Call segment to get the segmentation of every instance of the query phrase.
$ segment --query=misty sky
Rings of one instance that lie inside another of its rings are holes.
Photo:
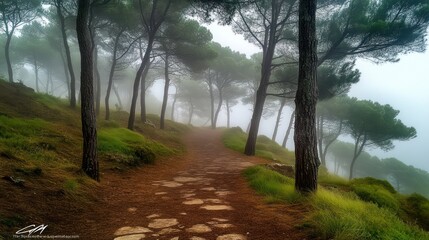
[[[429,81],[427,76],[429,76],[429,52],[424,53],[413,53],[401,56],[401,60],[396,63],[391,63],[375,64],[367,60],[358,60],[356,66],[362,73],[360,82],[352,86],[349,95],[361,99],[369,99],[384,104],[389,104],[394,108],[400,111],[399,117],[405,125],[415,127],[417,131],[417,138],[404,142],[395,142],[395,149],[388,152],[384,152],[380,150],[366,150],[369,152],[382,158],[389,157],[395,157],[407,164],[429,171],[429,128],[428,124],[429,112]],[[255,45],[249,43],[240,35],[235,35],[229,26],[220,26],[216,24],[212,24],[208,26],[213,35],[213,40],[236,51],[244,53],[248,56],[260,51]],[[232,124],[245,128],[251,116],[251,114],[248,108],[235,108],[232,117],[240,116],[240,119],[235,119]],[[260,133],[271,137],[274,120],[272,118],[261,121]],[[283,115],[282,122],[279,132],[281,136],[278,136],[277,141],[282,141],[285,129],[290,115],[290,111],[286,111]],[[291,138],[288,142],[292,142]]]

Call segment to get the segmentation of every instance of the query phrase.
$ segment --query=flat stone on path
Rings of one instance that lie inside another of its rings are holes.
[[[154,214],[146,216],[146,218],[150,218],[149,219],[153,218],[157,218],[161,216],[160,214]]]
[[[218,218],[213,218],[211,219],[219,222],[228,222],[229,220],[228,219]]]
[[[143,227],[138,226],[134,227],[128,226],[124,226],[126,227],[122,227],[115,231],[114,235],[118,236],[123,235],[135,234],[140,233],[144,233],[153,232],[150,229]]]
[[[156,192],[155,195],[163,195],[167,194],[167,192]]]
[[[232,224],[226,223],[222,223],[224,224],[215,224],[212,226],[219,228],[230,228],[235,226]]]
[[[132,234],[134,235],[130,235],[122,236],[114,238],[114,240],[140,240],[145,238],[146,237],[145,234]]]
[[[224,196],[229,195],[235,193],[231,191],[217,191],[214,193],[218,196]]]
[[[189,239],[191,240],[207,240],[204,238],[194,236]]]
[[[162,183],[162,186],[172,188],[179,187],[183,185],[184,184],[173,181],[166,181]]]
[[[204,224],[197,224],[195,225],[194,225],[190,228],[186,229],[187,232],[196,233],[204,233],[213,231],[211,229],[211,228]]]
[[[206,205],[201,207],[199,207],[207,210],[214,210],[212,211],[223,210],[232,210],[234,209],[230,206],[224,205]]]
[[[174,233],[180,232],[182,230],[171,228],[165,228],[158,232],[159,235],[164,235]]]
[[[150,223],[149,223],[148,227],[151,228],[159,229],[160,228],[166,228],[177,225],[178,223],[177,219],[173,218],[169,219],[155,219]]]
[[[216,240],[246,240],[248,239],[244,236],[240,234],[225,234],[227,235],[222,235],[216,238]]]
[[[213,191],[217,190],[213,187],[204,187],[206,188],[201,188],[201,190],[208,191]]]
[[[175,177],[174,180],[176,182],[186,183],[187,182],[193,182],[202,180],[202,178],[186,177]]]
[[[204,201],[200,199],[192,199],[190,200],[189,200],[182,202],[182,204],[189,205],[199,205],[204,203]]]

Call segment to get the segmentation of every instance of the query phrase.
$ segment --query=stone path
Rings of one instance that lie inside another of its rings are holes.
[[[232,158],[226,154],[220,151],[218,155],[214,156],[210,156],[207,152],[212,152],[216,146],[209,142],[204,143],[191,144],[192,157],[198,159],[189,169],[177,172],[170,179],[156,180],[152,181],[150,185],[158,187],[158,191],[154,193],[160,202],[167,201],[174,205],[179,206],[182,211],[174,213],[169,209],[160,209],[154,210],[143,219],[134,225],[120,226],[114,234],[114,240],[162,239],[178,240],[181,239],[202,240],[207,239],[204,234],[212,232],[219,232],[215,240],[247,240],[246,232],[237,231],[234,221],[225,217],[227,212],[236,211],[234,205],[230,203],[230,199],[237,193],[226,183],[219,183],[214,180],[220,176],[226,180],[232,175],[239,175],[241,170],[246,167],[253,164],[237,157]],[[130,206],[127,210],[131,213],[139,211],[138,206]],[[191,234],[190,238],[183,238],[181,233]],[[205,220],[201,222],[201,216],[208,216],[202,219]]]

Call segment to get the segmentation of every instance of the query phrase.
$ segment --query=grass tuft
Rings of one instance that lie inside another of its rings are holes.
[[[294,163],[295,158],[294,153],[287,150],[274,141],[265,136],[258,136],[255,152],[257,156],[271,160],[278,161],[289,165]],[[233,128],[227,129],[223,132],[222,140],[225,146],[231,149],[243,153],[247,137],[246,133],[238,127]]]

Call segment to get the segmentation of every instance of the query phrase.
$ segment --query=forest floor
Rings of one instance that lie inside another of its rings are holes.
[[[247,157],[225,148],[221,141],[221,132],[205,129],[195,130],[188,134],[185,140],[187,152],[184,156],[165,160],[158,164],[121,173],[105,173],[97,191],[99,201],[90,208],[70,216],[63,216],[63,220],[51,230],[50,234],[61,235],[61,229],[67,228],[68,233],[79,235],[81,239],[115,239],[119,240],[130,239],[206,239],[229,240],[252,239],[262,240],[279,239],[306,239],[306,233],[298,230],[296,226],[304,218],[305,207],[298,205],[268,204],[250,188],[240,172],[248,166],[267,161],[253,157]]]

